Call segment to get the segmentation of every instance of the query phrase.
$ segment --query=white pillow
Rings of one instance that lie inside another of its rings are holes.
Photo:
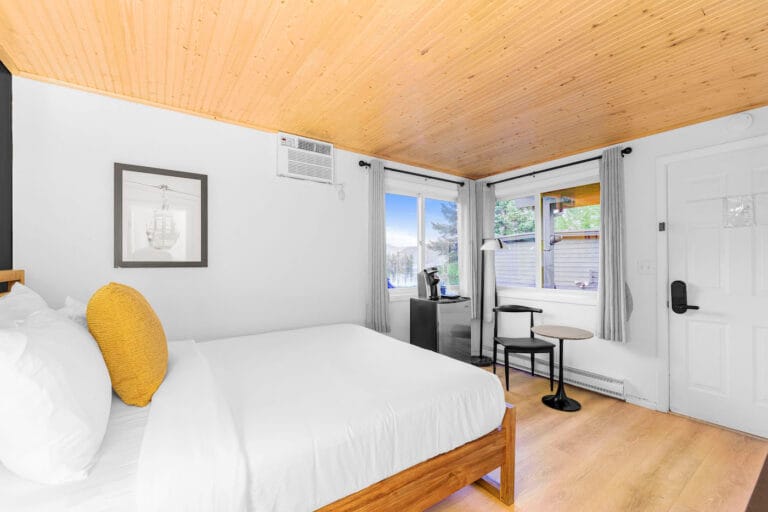
[[[57,310],[58,312],[87,329],[87,320],[86,315],[87,305],[69,296],[67,296],[63,307]]]
[[[17,282],[11,289],[10,293],[0,299],[0,328],[14,327],[17,325],[33,312],[48,308],[47,304],[43,298],[29,288]]]
[[[100,350],[88,331],[47,307],[30,315],[19,327],[0,330],[0,461],[11,471],[23,477],[42,483],[60,483],[84,479],[95,460],[106,430],[111,403],[111,383]]]

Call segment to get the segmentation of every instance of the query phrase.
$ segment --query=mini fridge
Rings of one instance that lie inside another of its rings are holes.
[[[410,340],[411,344],[432,350],[465,362],[470,362],[471,323],[471,300],[465,296],[459,298],[432,300],[425,298],[410,298]]]

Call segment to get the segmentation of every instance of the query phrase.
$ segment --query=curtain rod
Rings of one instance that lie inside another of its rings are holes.
[[[602,159],[602,155],[594,157],[580,160],[543,169],[520,175],[513,176],[502,180],[487,183],[487,187],[488,187],[505,182],[530,176],[534,176],[538,174],[563,168],[583,163]],[[633,148],[628,147],[621,150],[622,157],[631,153]]]
[[[459,181],[427,175],[414,172],[408,171],[387,167],[385,165],[384,169],[386,170],[400,173],[429,179],[455,184],[462,187],[465,185],[465,182]],[[361,167],[370,167],[371,163],[361,160],[357,163]]]

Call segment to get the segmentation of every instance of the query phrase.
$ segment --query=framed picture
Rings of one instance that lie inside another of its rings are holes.
[[[207,175],[115,163],[114,170],[114,267],[207,267]]]

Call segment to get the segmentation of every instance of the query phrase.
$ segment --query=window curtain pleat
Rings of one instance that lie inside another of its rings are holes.
[[[496,300],[495,257],[495,251],[480,251],[483,241],[495,237],[494,226],[496,196],[494,187],[488,187],[486,181],[480,181],[477,186],[478,190],[478,205],[481,210],[480,219],[482,236],[478,243],[478,250],[485,259],[485,296],[484,300],[485,304],[484,321],[488,323],[493,321],[493,308]],[[478,269],[479,273],[483,269]]]
[[[494,186],[488,187],[486,180],[479,180],[476,185],[476,198],[478,210],[478,231],[481,235],[477,240],[477,261],[481,262],[480,258],[484,258],[484,276],[480,275],[483,270],[482,265],[478,265],[477,274],[477,282],[484,278],[484,311],[479,315],[483,322],[483,339],[480,344],[484,347],[492,347],[493,333],[492,323],[494,319],[493,309],[496,303],[495,251],[480,251],[484,240],[495,237],[494,226],[496,196]],[[479,290],[476,296],[480,297]]]
[[[480,296],[479,265],[479,252],[478,237],[479,229],[476,190],[476,182],[472,180],[467,180],[464,187],[459,187],[459,211],[460,217],[459,228],[460,270],[460,295],[472,298],[471,315],[473,320],[478,318],[480,313],[479,300],[473,300]]]
[[[369,216],[368,220],[369,230],[368,259],[369,259],[368,300],[366,311],[366,326],[379,332],[386,333],[390,332],[389,301],[389,291],[387,286],[386,265],[386,230],[385,207],[385,173],[383,161],[373,159],[369,171]]]
[[[481,187],[476,181],[467,180],[465,186],[459,189],[460,232],[460,259],[461,263],[460,290],[461,296],[471,297],[471,319],[474,323],[481,317],[480,304],[481,285],[480,266],[480,241],[483,230],[482,225],[482,197],[479,193]],[[480,343],[477,330],[471,329],[470,354],[474,356],[481,354]]]
[[[599,165],[601,212],[600,254],[599,297],[599,318],[598,335],[603,339],[621,342],[627,341],[627,321],[631,312],[631,295],[625,279],[625,228],[623,159],[620,147],[613,147],[604,151]]]

